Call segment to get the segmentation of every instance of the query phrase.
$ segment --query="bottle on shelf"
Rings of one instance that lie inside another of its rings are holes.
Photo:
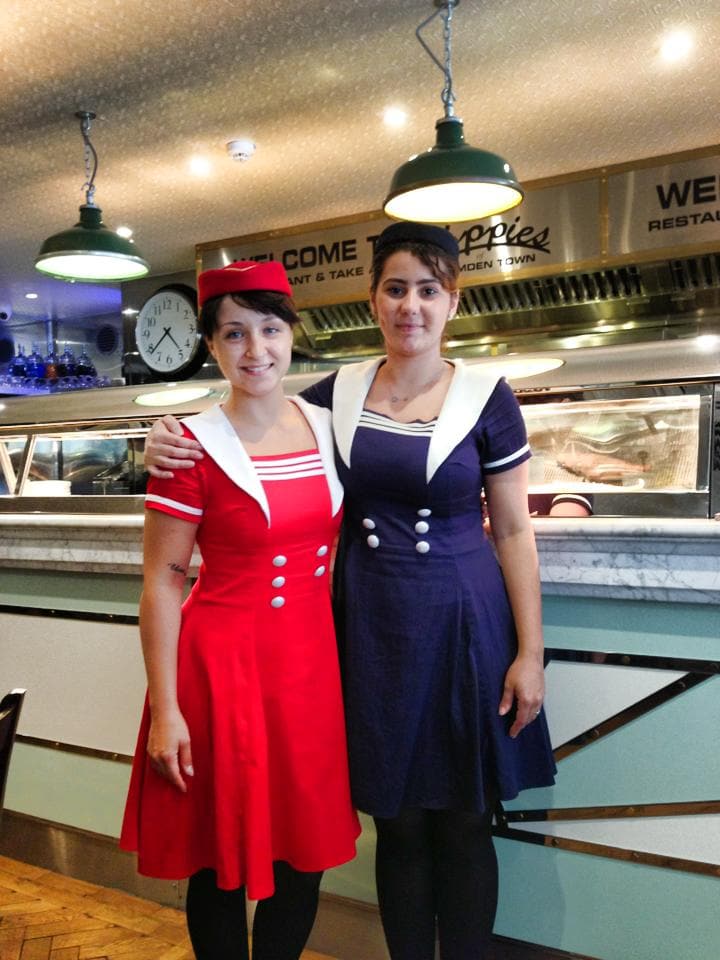
[[[53,382],[58,379],[57,362],[57,356],[54,348],[51,348],[49,353],[45,358],[45,376],[48,381]]]
[[[46,370],[45,362],[41,354],[39,353],[35,344],[33,344],[31,353],[28,357],[26,363],[26,376],[31,378],[44,379]]]
[[[66,344],[63,352],[58,359],[58,375],[62,377],[71,377],[76,375],[76,362],[74,354],[67,344]]]
[[[9,362],[8,367],[8,375],[12,377],[25,377],[27,374],[27,359],[24,354],[24,348],[18,344],[17,353]]]
[[[84,346],[76,361],[75,369],[75,373],[78,377],[82,376],[95,377],[97,373],[91,359],[87,353]]]

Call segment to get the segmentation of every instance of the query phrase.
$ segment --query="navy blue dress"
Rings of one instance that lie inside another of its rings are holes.
[[[483,530],[480,497],[484,475],[514,468],[530,456],[523,420],[510,387],[504,382],[458,362],[440,417],[431,423],[403,424],[362,408],[380,359],[347,367],[303,392],[304,399],[333,408],[338,472],[346,491],[341,564],[337,568],[338,632],[341,644],[353,800],[359,809],[378,817],[391,817],[408,808],[447,809],[483,812],[488,795],[510,800],[522,789],[552,784],[555,768],[543,713],[514,740],[507,734],[514,718],[497,716],[505,674],[517,651],[515,630],[503,578],[493,550]]]

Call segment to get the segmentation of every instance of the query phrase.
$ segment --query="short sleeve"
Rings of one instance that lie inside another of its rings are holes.
[[[593,496],[590,494],[568,493],[562,493],[555,496],[552,500],[551,506],[564,503],[572,503],[580,505],[587,510],[588,515],[592,516],[594,512],[594,507]]]
[[[479,425],[481,429],[481,461],[483,472],[487,474],[500,473],[513,468],[530,458],[531,454],[528,442],[526,429],[519,405],[508,383],[502,378],[496,386],[481,414]]]
[[[202,461],[198,461],[193,468],[176,470],[173,478],[167,479],[149,478],[145,500],[145,509],[153,509],[196,524],[201,522],[204,511],[205,472]],[[195,439],[190,430],[183,425],[184,436]]]
[[[304,390],[300,392],[299,396],[309,403],[328,409],[332,409],[335,380],[336,380],[338,370],[320,380]]]

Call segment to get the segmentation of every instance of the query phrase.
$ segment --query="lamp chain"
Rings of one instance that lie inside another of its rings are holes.
[[[94,182],[97,171],[98,163],[98,158],[95,149],[90,140],[89,134],[90,130],[91,122],[95,115],[86,111],[77,111],[76,116],[81,120],[81,133],[84,145],[84,156],[86,180],[82,187],[86,192],[86,205],[95,207],[94,200],[95,187]]]
[[[429,56],[442,72],[445,78],[445,82],[441,97],[445,112],[445,118],[454,117],[454,109],[455,95],[453,91],[453,84],[451,58],[452,54],[452,13],[459,0],[435,0],[435,5],[439,8],[419,25],[415,31],[418,41]],[[442,16],[443,21],[444,61],[442,64],[421,36],[421,31],[438,16]]]
[[[455,96],[453,90],[452,63],[451,61],[452,51],[452,16],[454,3],[449,2],[443,15],[444,27],[443,34],[444,38],[445,60],[444,72],[445,74],[445,83],[441,98],[445,108],[445,118],[454,116],[454,106]]]

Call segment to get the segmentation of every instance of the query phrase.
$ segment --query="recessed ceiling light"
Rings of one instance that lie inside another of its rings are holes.
[[[38,298],[39,294],[32,292],[30,292],[25,294],[25,298],[31,300],[39,299]]]
[[[482,364],[484,369],[491,369],[510,380],[516,380],[530,377],[559,368],[565,364],[561,358],[549,357],[523,357],[518,355],[507,359],[492,359],[477,361]]]
[[[120,226],[115,231],[118,235],[126,239],[130,239],[133,235],[133,230],[126,226]]]
[[[140,311],[136,308],[129,307],[125,308],[121,311],[124,316],[136,316]]]
[[[665,35],[661,42],[660,52],[662,59],[669,63],[674,63],[685,59],[689,54],[694,46],[692,34],[687,30],[679,29],[671,32]]]
[[[407,112],[401,108],[396,106],[385,107],[383,114],[383,121],[386,126],[395,129],[403,127],[406,123],[408,118]]]
[[[212,168],[210,161],[207,158],[197,155],[190,158],[189,163],[189,169],[192,174],[199,177],[206,177],[210,175]]]
[[[208,388],[175,388],[174,384],[170,384],[171,389],[156,391],[140,394],[134,398],[134,403],[145,406],[173,406],[186,403],[209,396],[212,391]]]

